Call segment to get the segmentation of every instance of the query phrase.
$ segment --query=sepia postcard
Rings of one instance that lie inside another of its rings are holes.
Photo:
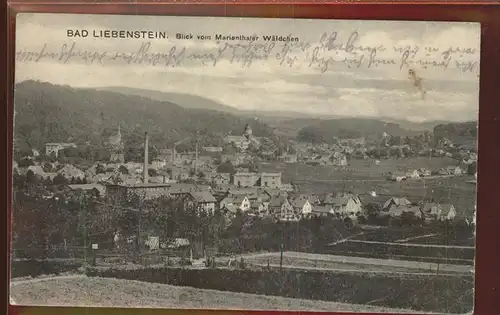
[[[477,141],[479,100],[480,24],[473,23],[150,16],[31,14],[17,14],[14,110],[11,303],[20,305],[355,312],[464,314],[473,311],[474,283]]]

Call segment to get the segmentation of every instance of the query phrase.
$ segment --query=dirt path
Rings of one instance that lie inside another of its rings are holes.
[[[434,233],[432,234],[430,234],[418,236],[412,237],[401,239],[395,240],[395,242],[399,243],[403,242],[407,242],[413,240],[421,239],[424,238],[428,238],[434,236],[440,235],[442,234]]]
[[[474,247],[472,246],[468,246],[446,245],[424,244],[405,243],[389,242],[370,241],[358,240],[349,240],[349,242],[358,243],[372,244],[391,245],[405,246],[412,247],[418,247],[439,248],[445,248],[464,249],[474,249]]]
[[[461,265],[441,264],[424,262],[397,260],[393,260],[346,256],[319,254],[315,254],[295,252],[284,252],[283,255],[288,258],[306,259],[320,261],[326,261],[357,265],[367,265],[372,271],[376,269],[376,266],[393,267],[424,270],[435,275],[437,273],[457,273],[470,274],[473,266]],[[273,256],[275,257],[280,255],[280,253],[260,253],[252,255],[251,254],[238,256],[247,259],[251,262],[252,259]]]
[[[436,276],[436,272],[406,272],[398,271],[378,270],[375,268],[358,269],[334,268],[311,267],[284,265],[281,267],[285,269],[303,270],[312,271],[310,270],[319,271],[326,271],[360,273],[385,274],[402,276],[409,275],[432,276]],[[278,268],[281,266],[278,264],[268,264],[253,263],[253,265],[264,267],[268,266],[274,268]],[[439,276],[445,276],[456,277],[458,273],[439,273]]]

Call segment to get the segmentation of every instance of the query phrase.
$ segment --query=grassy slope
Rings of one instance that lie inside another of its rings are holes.
[[[111,307],[185,308],[234,309],[273,310],[356,312],[383,312],[398,313],[409,312],[404,310],[329,302],[296,299],[210,290],[206,290],[126,280],[95,278],[76,278],[74,279],[56,279],[34,282],[25,282],[15,285],[11,289],[11,297],[19,304],[29,305],[86,306]]]

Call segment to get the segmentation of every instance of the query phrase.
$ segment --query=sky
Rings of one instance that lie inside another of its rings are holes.
[[[320,117],[326,115],[357,117],[387,117],[418,122],[439,120],[462,121],[477,119],[479,104],[479,72],[480,25],[475,23],[321,20],[146,16],[31,14],[18,14],[16,25],[16,52],[25,54],[33,52],[57,53],[65,45],[79,51],[106,53],[101,62],[87,62],[76,55],[66,62],[58,59],[60,55],[45,56],[37,61],[20,58],[16,61],[15,81],[36,80],[77,87],[127,87],[199,95],[242,110],[265,110],[302,112]],[[172,64],[131,63],[110,56],[134,53],[147,43],[151,52],[168,54],[174,46],[177,53],[185,49],[184,56],[174,68]],[[146,30],[167,32],[168,39],[105,39],[92,37],[92,30]],[[214,34],[260,36],[257,42],[202,40],[195,39],[197,34],[210,35]],[[335,44],[347,44],[350,36],[357,33],[353,52],[342,49],[328,49],[327,39],[336,33]],[[262,40],[263,35],[289,35],[300,38],[297,43],[287,44],[280,42],[269,43]],[[408,77],[408,68],[413,68],[422,80],[426,95],[423,99]],[[225,47],[226,43],[246,45],[235,50],[227,47],[215,64],[205,57]],[[447,68],[425,65],[432,61],[440,64],[450,48],[454,50]],[[89,30],[90,34],[87,38],[67,37],[67,29]],[[401,48],[410,47],[409,63],[401,67]],[[174,35],[179,32],[196,36],[190,40],[176,40]],[[359,67],[341,61],[362,59]],[[290,63],[279,63],[285,49]],[[243,61],[254,55],[264,56],[252,59],[250,66]],[[471,72],[462,67],[468,64],[477,65]]]

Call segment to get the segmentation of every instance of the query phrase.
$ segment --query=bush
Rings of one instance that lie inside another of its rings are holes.
[[[269,270],[262,269],[258,270],[242,269],[237,270],[217,269],[157,268],[150,267],[131,270],[93,270],[88,275],[95,276],[144,281],[205,289],[279,296],[312,300],[335,301],[356,304],[366,304],[372,301],[376,301],[374,305],[387,307],[409,309],[420,311],[446,313],[465,313],[471,310],[473,303],[473,282],[471,276],[454,277],[417,275],[407,275],[403,278],[399,275],[368,273],[354,273],[284,270],[273,268]]]

